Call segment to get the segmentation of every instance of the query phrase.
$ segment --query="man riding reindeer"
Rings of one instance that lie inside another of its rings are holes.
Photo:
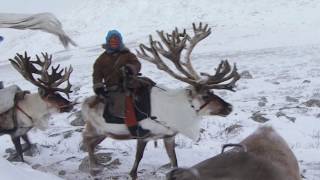
[[[93,75],[93,87],[94,91],[99,98],[105,100],[106,104],[103,117],[108,121],[115,119],[116,123],[122,123],[118,121],[124,120],[124,122],[127,126],[131,135],[137,138],[144,138],[150,136],[150,131],[142,128],[138,124],[135,108],[133,91],[135,90],[130,82],[132,78],[137,76],[141,68],[141,64],[136,57],[123,43],[121,34],[116,30],[110,30],[106,37],[106,44],[102,45],[105,50],[97,59],[94,64]]]

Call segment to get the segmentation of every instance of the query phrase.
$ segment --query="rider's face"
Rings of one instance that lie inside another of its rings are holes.
[[[111,48],[114,49],[118,49],[120,46],[120,39],[118,37],[114,36],[110,38],[109,43]]]

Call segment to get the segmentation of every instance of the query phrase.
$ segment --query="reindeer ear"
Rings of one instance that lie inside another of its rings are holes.
[[[38,92],[41,97],[45,97],[47,94],[46,90],[42,88],[38,88]]]

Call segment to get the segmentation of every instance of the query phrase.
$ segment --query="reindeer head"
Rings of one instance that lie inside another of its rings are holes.
[[[51,106],[57,109],[61,112],[69,112],[73,108],[73,104],[68,100],[59,94],[59,92],[65,93],[69,99],[69,93],[71,93],[71,85],[69,81],[70,74],[73,70],[71,66],[67,68],[59,70],[60,65],[53,67],[51,65],[52,55],[48,55],[47,53],[42,53],[43,62],[37,54],[36,57],[36,61],[30,61],[31,57],[28,56],[26,52],[22,55],[17,53],[14,59],[9,59],[14,68],[27,80],[33,84],[38,87],[38,92],[42,99],[47,102]],[[67,86],[64,88],[58,88],[62,83],[67,82]],[[51,66],[51,69],[51,73],[47,72]],[[35,77],[36,74],[39,77]]]
[[[211,28],[208,28],[207,24],[203,27],[201,22],[198,27],[193,23],[194,36],[190,36],[185,29],[181,32],[176,27],[171,34],[158,31],[157,32],[162,42],[153,39],[151,35],[149,37],[149,47],[143,44],[140,44],[140,51],[137,49],[137,56],[156,65],[158,69],[163,70],[173,77],[190,85],[191,85],[188,91],[188,95],[191,99],[191,103],[195,106],[194,108],[201,113],[205,114],[227,116],[232,110],[232,106],[213,93],[212,89],[224,89],[233,91],[236,81],[240,79],[240,75],[238,74],[236,66],[231,67],[227,60],[223,60],[218,66],[214,75],[211,75],[207,73],[197,73],[191,62],[191,54],[193,49],[199,42],[207,37],[211,34]],[[172,62],[178,72],[170,68],[163,59],[163,57]],[[181,58],[182,54],[185,49],[185,58]]]

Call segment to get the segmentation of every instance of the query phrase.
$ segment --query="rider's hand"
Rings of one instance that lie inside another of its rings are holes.
[[[97,96],[102,97],[107,97],[107,92],[105,88],[103,87],[98,87],[100,88],[95,88],[94,91]]]
[[[127,65],[125,65],[122,67],[122,71],[127,75],[134,75],[134,70],[132,69],[133,68]]]

